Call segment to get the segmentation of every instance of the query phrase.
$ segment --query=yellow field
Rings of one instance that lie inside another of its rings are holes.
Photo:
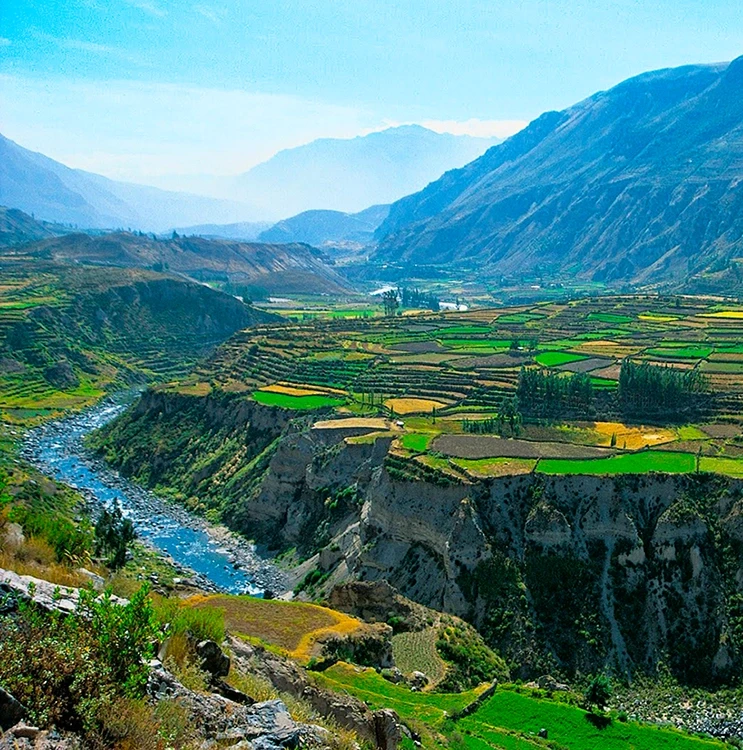
[[[392,410],[397,414],[430,413],[435,409],[441,409],[448,405],[443,402],[429,399],[409,398],[392,398],[385,401],[385,406]]]
[[[274,384],[263,387],[259,390],[293,396],[324,395],[329,393],[342,395],[346,395],[345,391],[339,389],[316,386],[306,386],[290,385],[279,383]]]
[[[187,599],[186,603],[198,608],[217,608],[223,610],[226,629],[236,635],[256,639],[280,648],[293,658],[306,663],[311,657],[316,643],[321,637],[332,634],[347,635],[364,626],[359,620],[342,613],[313,604],[262,599],[248,596],[219,595],[199,595]]]
[[[701,315],[700,317],[711,318],[739,319],[743,319],[743,311],[719,311],[721,312],[710,313]]]
[[[358,417],[351,418],[324,420],[314,423],[313,429],[335,429],[358,428],[368,428],[377,431],[386,431],[392,429],[390,422],[382,418],[367,418]]]
[[[612,433],[616,435],[616,447],[621,448],[625,447],[629,450],[636,450],[644,447],[670,442],[676,439],[676,433],[671,429],[659,427],[634,426],[616,422],[596,422],[589,426],[600,435],[599,445],[610,445]]]

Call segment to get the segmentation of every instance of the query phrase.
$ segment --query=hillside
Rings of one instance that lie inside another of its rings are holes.
[[[30,151],[0,135],[0,204],[19,209],[47,221],[73,224],[83,228],[131,228],[152,231],[166,230],[175,226],[207,221],[222,223],[250,218],[256,214],[248,207],[239,203],[182,193],[165,191],[150,187],[115,181],[92,173],[70,168],[41,154]]]
[[[258,238],[262,242],[285,243],[307,243],[318,247],[363,246],[372,242],[375,231],[388,215],[389,206],[382,205],[371,207],[355,214],[349,214],[337,211],[323,210],[307,211],[279,222],[261,233]]]
[[[20,210],[0,206],[0,248],[10,247],[61,235],[72,231],[69,227],[37,220]]]
[[[436,133],[420,126],[413,125],[391,128],[350,139],[320,139],[299,147],[281,151],[267,161],[225,183],[223,194],[257,207],[264,216],[289,216],[312,209],[326,209],[347,212],[357,212],[371,205],[388,203],[423,187],[448,169],[464,165],[483,152],[497,140]]]
[[[343,293],[349,290],[348,284],[331,266],[331,261],[320,251],[303,244],[277,245],[205,239],[197,237],[175,237],[168,239],[157,239],[146,235],[121,232],[97,236],[77,234],[42,241],[27,249],[28,253],[58,261],[156,269],[182,274],[202,282],[224,282],[236,285],[257,285],[271,293]]]
[[[237,330],[273,319],[270,315],[254,309],[225,294],[183,279],[138,269],[68,266],[35,257],[5,256],[0,267],[0,413],[4,419],[22,422],[93,402],[109,388],[181,375],[199,359]]]
[[[462,169],[451,171],[418,193],[396,202],[377,234],[380,241],[377,259],[384,262],[475,265],[491,275],[534,273],[545,278],[573,278],[611,283],[693,285],[728,288],[740,286],[738,265],[743,231],[743,106],[739,94],[743,79],[743,57],[728,65],[692,66],[640,75],[561,112],[547,112],[528,127]]]

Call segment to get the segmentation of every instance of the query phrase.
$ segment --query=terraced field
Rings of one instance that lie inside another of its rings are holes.
[[[293,320],[240,332],[175,388],[197,388],[200,384],[248,394],[263,404],[299,411],[335,411],[338,417],[358,415],[391,419],[403,433],[393,444],[391,457],[458,478],[536,471],[550,473],[611,473],[665,471],[715,471],[743,477],[743,309],[702,298],[627,296],[506,308],[384,317],[329,316],[301,322]],[[645,363],[680,373],[698,371],[704,376],[708,393],[689,424],[665,422],[661,413],[644,425],[623,413],[617,393],[622,364]],[[590,408],[576,408],[563,418],[525,414],[508,422],[507,412],[524,408],[513,400],[523,368],[554,374],[557,379],[586,378],[593,392]]]

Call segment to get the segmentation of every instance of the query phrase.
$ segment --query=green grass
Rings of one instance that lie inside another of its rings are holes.
[[[435,436],[434,434],[405,433],[401,438],[402,446],[406,449],[415,452],[423,452],[427,450],[430,443]]]
[[[738,478],[743,478],[743,460],[739,459],[723,457],[710,457],[702,456],[700,459],[700,470],[705,472],[716,473]]]
[[[688,453],[665,451],[640,451],[640,452],[597,459],[542,459],[537,466],[536,471],[547,474],[580,474],[593,475],[658,472],[675,473],[686,473],[695,471],[696,457],[692,454]]]
[[[581,360],[588,359],[585,355],[576,354],[567,352],[561,352],[549,351],[536,355],[536,362],[544,367],[553,367]]]
[[[257,402],[268,406],[275,406],[289,409],[304,410],[310,410],[328,407],[336,407],[344,404],[346,400],[322,395],[315,395],[295,396],[284,394],[265,391],[255,391],[251,394]]]
[[[610,313],[592,312],[587,316],[587,320],[592,321],[597,321],[609,324],[618,324],[629,323],[633,321],[633,318],[625,315]]]
[[[690,440],[704,440],[709,439],[709,436],[695,425],[685,425],[680,427],[676,430],[679,440],[687,441]]]
[[[673,346],[663,346],[659,348],[654,348],[646,350],[647,354],[657,357],[679,359],[704,359],[710,355],[713,351],[712,347],[706,347],[700,346],[696,347],[692,346],[679,347]]]
[[[693,737],[672,729],[612,720],[605,727],[591,720],[583,709],[561,703],[533,698],[508,690],[499,690],[484,706],[471,716],[457,722],[458,729],[484,739],[500,743],[501,734],[497,730],[511,730],[536,737],[541,728],[547,729],[550,741],[571,750],[722,750],[725,746],[721,742]],[[506,748],[529,746],[503,743],[494,745]],[[468,746],[478,749],[483,745],[472,744]]]
[[[618,381],[612,379],[594,376],[591,376],[590,379],[592,386],[597,389],[613,389],[618,387]]]

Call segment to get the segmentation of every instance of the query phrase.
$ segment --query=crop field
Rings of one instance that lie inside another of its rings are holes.
[[[320,684],[338,691],[346,692],[364,701],[372,708],[391,707],[422,736],[422,744],[425,750],[442,747],[452,735],[461,739],[458,745],[474,750],[497,748],[501,750],[547,750],[552,747],[574,750],[672,750],[723,750],[724,743],[691,736],[676,730],[628,721],[622,722],[610,715],[593,721],[586,711],[573,705],[523,694],[505,687],[500,689],[476,711],[469,716],[452,721],[448,718],[471,703],[484,688],[457,694],[429,692],[413,692],[407,687],[390,683],[374,671],[339,663],[316,676]],[[548,740],[539,739],[538,734],[543,727],[548,730]]]
[[[334,610],[312,604],[263,599],[249,596],[210,595],[192,597],[186,601],[193,607],[221,609],[224,613],[225,627],[234,634],[250,639],[257,639],[264,643],[278,648],[300,661],[307,661],[312,655],[313,646],[319,637],[330,634],[347,634],[364,626],[354,618]]]
[[[392,637],[393,653],[396,666],[405,674],[410,674],[416,670],[428,675],[434,685],[444,677],[446,666],[436,650],[436,642],[438,635],[438,629],[433,627],[422,631],[398,633]]]
[[[532,471],[554,473],[597,473],[714,471],[743,477],[743,310],[705,298],[624,296],[544,303],[508,308],[371,317],[327,316],[260,326],[237,333],[183,383],[245,393],[264,405],[299,411],[333,412],[336,418],[385,418],[400,434],[392,443],[391,456],[461,479]],[[704,408],[685,423],[664,423],[662,413],[640,422],[644,414],[627,415],[618,406],[620,373],[627,362],[650,365],[681,373],[703,372],[707,391]],[[556,382],[582,378],[590,383],[597,406],[590,412],[539,416],[526,413],[510,426],[504,420],[525,369],[554,375]],[[391,434],[389,426],[365,436],[346,439],[368,441]]]

